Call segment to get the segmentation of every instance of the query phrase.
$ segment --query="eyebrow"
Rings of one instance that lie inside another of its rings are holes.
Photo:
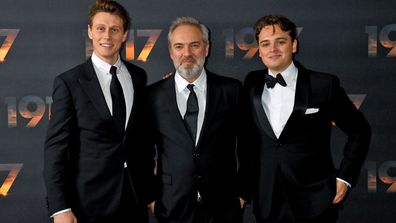
[[[123,27],[119,25],[108,25],[104,23],[96,23],[98,24],[93,24],[93,26],[107,26],[111,28],[118,27]]]
[[[279,37],[275,39],[275,41],[278,40],[285,40],[288,38],[284,37]],[[271,40],[266,40],[268,39],[264,40],[263,40],[259,42],[260,44],[264,42],[268,42]]]
[[[200,43],[200,41],[195,41],[187,43],[182,43],[178,42],[173,44],[174,45],[187,45],[185,44],[189,45],[193,44]]]

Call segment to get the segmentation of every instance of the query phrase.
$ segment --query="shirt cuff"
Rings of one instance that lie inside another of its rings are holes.
[[[51,218],[52,218],[57,215],[67,212],[71,211],[71,208],[69,208],[56,212],[52,215],[51,214]]]
[[[336,178],[337,180],[342,182],[345,183],[348,188],[351,188],[351,184],[344,180],[340,178]]]

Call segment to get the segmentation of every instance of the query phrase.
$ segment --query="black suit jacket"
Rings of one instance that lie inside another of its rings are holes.
[[[79,65],[55,78],[54,82],[52,112],[45,141],[44,160],[44,175],[47,191],[49,210],[50,214],[70,207],[78,219],[83,216],[96,217],[113,215],[119,207],[123,187],[124,177],[129,175],[131,179],[131,187],[137,197],[137,203],[142,205],[152,200],[149,189],[147,185],[151,185],[150,179],[153,179],[153,167],[152,154],[148,151],[141,149],[141,118],[144,88],[146,84],[146,74],[144,70],[125,61],[123,62],[131,75],[134,89],[134,102],[125,134],[117,129],[107,105],[90,58],[83,64]],[[123,168],[126,160],[128,168]],[[123,173],[128,170],[128,174]]]
[[[281,134],[277,140],[262,106],[261,99],[265,81],[264,77],[268,70],[262,70],[249,73],[246,78],[244,87],[246,107],[245,134],[240,141],[241,145],[244,149],[241,155],[241,166],[240,173],[244,196],[248,198],[254,196],[255,200],[255,213],[266,219],[270,213],[272,201],[277,199],[273,194],[275,185],[281,184],[284,193],[295,217],[310,218],[320,214],[331,205],[336,192],[336,176],[354,185],[356,182],[367,153],[371,134],[370,126],[361,113],[357,110],[341,87],[336,76],[308,70],[295,61],[298,71],[294,108]],[[344,151],[344,156],[338,170],[334,167],[331,155],[330,145],[332,121],[348,136]],[[318,109],[316,113],[306,114],[307,109],[312,108]]]
[[[234,79],[219,76],[207,71],[207,86],[206,107],[204,120],[198,143],[196,147],[183,122],[183,118],[178,109],[176,98],[175,81],[173,76],[149,86],[147,113],[150,121],[150,133],[154,135],[150,141],[150,145],[156,145],[158,154],[157,164],[158,190],[158,196],[155,207],[155,214],[159,222],[180,222],[187,223],[192,222],[197,193],[198,189],[205,205],[215,218],[215,222],[239,222],[241,218],[241,211],[239,203],[237,185],[237,162],[235,152],[238,127],[238,108],[242,83]]]

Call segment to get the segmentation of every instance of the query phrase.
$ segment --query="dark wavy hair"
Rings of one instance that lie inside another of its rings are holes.
[[[293,42],[297,37],[296,25],[291,21],[285,17],[280,15],[266,15],[257,20],[253,27],[255,31],[257,43],[259,41],[258,37],[262,29],[266,26],[271,26],[278,25],[282,31],[289,32],[289,33]]]

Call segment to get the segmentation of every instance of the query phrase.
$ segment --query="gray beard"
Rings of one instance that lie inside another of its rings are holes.
[[[192,69],[186,69],[180,65],[179,66],[175,66],[176,71],[183,77],[187,79],[190,79],[199,76],[203,68],[203,64],[198,63],[194,65]]]

